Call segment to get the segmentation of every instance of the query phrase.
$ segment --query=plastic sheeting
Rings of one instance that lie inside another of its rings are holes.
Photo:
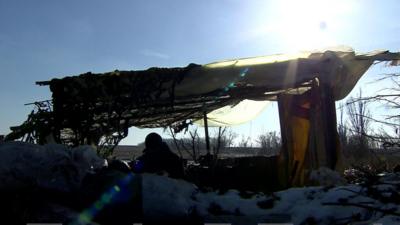
[[[234,114],[240,117],[232,120],[233,110],[242,109],[241,103],[232,109],[231,105],[238,102],[249,100],[263,101],[270,100],[276,100],[276,96],[280,93],[298,95],[304,93],[310,86],[311,82],[315,82],[332,87],[334,100],[341,100],[351,91],[361,77],[375,61],[389,61],[395,66],[400,58],[400,54],[386,51],[375,51],[370,53],[358,54],[348,47],[339,47],[295,54],[283,54],[230,60],[201,65],[192,64],[183,68],[152,68],[140,71],[117,71],[99,74],[86,73],[78,76],[56,79],[46,82],[38,82],[42,85],[49,85],[53,95],[53,106],[58,118],[65,128],[71,128],[77,124],[83,124],[91,120],[91,129],[95,135],[106,130],[110,133],[117,131],[121,127],[164,127],[187,120],[200,120],[203,116],[203,110],[206,109],[209,117],[219,125],[233,125],[245,122],[259,114],[262,107],[255,103],[243,112],[239,110]],[[111,109],[121,115],[110,115]],[[96,127],[95,124],[105,124],[106,127]],[[75,115],[85,115],[85,117]]]
[[[245,123],[257,117],[262,111],[268,107],[272,103],[269,101],[256,101],[246,99],[235,105],[222,107],[207,114],[208,126],[214,127],[227,126],[237,125]],[[198,120],[194,122],[200,126],[204,126],[204,120]]]
[[[223,83],[224,80],[232,81],[239,73],[240,81],[251,87],[265,86],[276,86],[277,90],[264,93],[264,98],[272,101],[276,100],[276,95],[281,93],[292,94],[302,94],[310,88],[304,87],[295,88],[295,84],[304,81],[310,80],[314,77],[318,77],[318,81],[333,87],[335,99],[339,100],[345,97],[353,88],[357,82],[375,60],[385,60],[394,59],[399,56],[389,52],[380,50],[364,54],[356,54],[352,48],[343,46],[311,52],[303,52],[296,54],[283,54],[250,58],[231,60],[212,63],[203,66],[203,76],[210,76],[211,83],[209,82],[200,88],[207,88],[211,85],[223,87],[231,85],[228,83]],[[242,124],[256,118],[268,105],[268,101],[252,101],[247,99],[234,106],[225,106],[215,110],[207,114],[209,126],[228,126]],[[186,88],[186,93],[199,91],[199,88],[190,87],[178,86],[180,91]],[[198,120],[194,122],[200,126],[204,126],[204,120]],[[192,85],[197,83],[192,81]],[[275,94],[275,96],[269,96]]]
[[[185,77],[176,87],[175,92],[175,96],[183,97],[204,94],[220,89],[234,89],[239,87],[264,88],[268,91],[284,91],[292,88],[296,88],[303,83],[318,78],[320,82],[328,84],[334,88],[334,92],[335,100],[340,100],[347,96],[361,77],[375,61],[391,61],[395,65],[400,56],[398,53],[391,53],[387,51],[380,50],[368,53],[357,54],[352,48],[344,46],[294,54],[281,54],[248,58],[229,60],[211,63],[189,70]],[[258,99],[264,96],[257,96]]]

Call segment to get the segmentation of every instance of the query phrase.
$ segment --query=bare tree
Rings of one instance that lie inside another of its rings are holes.
[[[362,92],[360,89],[359,94],[356,98],[352,97],[347,101],[347,107],[346,107],[349,118],[350,124],[352,129],[351,130],[354,134],[361,135],[366,135],[368,132],[370,127],[369,127],[371,120],[370,121],[371,114],[368,108],[367,109],[367,104],[368,102],[362,100]]]
[[[385,119],[377,119],[376,116],[367,115],[363,116],[374,122],[393,129],[393,134],[389,135],[393,138],[399,138],[400,136],[399,127],[400,129],[400,115],[398,111],[400,108],[400,73],[391,73],[382,75],[384,76],[374,82],[378,82],[389,81],[389,82],[383,84],[383,87],[389,85],[389,87],[385,87],[378,91],[379,94],[367,97],[360,97],[354,101],[361,101],[367,103],[381,103],[381,106],[383,106],[388,110],[384,110],[388,113],[382,117]],[[383,136],[387,136],[389,134],[385,131]],[[382,136],[378,134],[377,137]]]
[[[350,128],[349,127],[350,136],[348,140],[353,150],[359,154],[363,154],[363,152],[367,151],[369,147],[369,136],[368,134],[370,130],[371,114],[367,106],[368,102],[362,100],[362,93],[360,89],[359,94],[356,98],[352,97],[347,101],[346,106]]]
[[[242,136],[238,143],[238,147],[243,147],[245,148],[250,147],[252,146],[251,139],[250,137],[245,137],[243,134]]]
[[[212,147],[214,158],[217,159],[221,149],[232,146],[235,138],[237,137],[237,134],[235,133],[230,129],[226,127],[218,127],[218,130],[212,139]]]
[[[348,129],[345,122],[344,118],[345,108],[345,104],[341,103],[339,106],[339,110],[340,114],[339,114],[340,116],[338,122],[338,134],[340,142],[342,149],[346,147],[347,146],[348,138]]]
[[[339,137],[341,142],[345,160],[347,165],[356,166],[360,164],[368,163],[369,165],[377,168],[384,167],[389,168],[389,162],[395,161],[396,157],[386,157],[382,155],[377,155],[377,151],[381,151],[389,149],[389,151],[400,147],[400,134],[399,130],[400,126],[400,116],[398,111],[400,107],[400,73],[385,74],[374,82],[382,82],[382,89],[377,94],[370,96],[362,96],[361,89],[355,97],[349,98],[345,105],[340,105],[340,118],[338,118],[338,129]],[[372,114],[369,109],[371,107],[378,108],[385,107],[384,111],[385,115],[379,115],[377,110]],[[347,114],[347,120],[344,119],[344,108]],[[376,129],[378,124],[381,129]]]
[[[190,139],[190,144],[192,152],[191,155],[194,161],[197,162],[198,158],[200,154],[200,150],[201,144],[200,146],[201,141],[198,133],[198,129],[196,127],[193,131],[189,131]]]
[[[211,137],[212,141],[213,148],[222,149],[220,148],[228,147],[232,146],[235,138],[237,137],[237,134],[233,132],[230,128],[226,127],[218,127],[217,132],[215,132],[212,138]]]
[[[169,134],[172,138],[175,146],[177,150],[181,157],[182,159],[183,157],[183,151],[187,153],[193,161],[197,162],[200,155],[200,151],[202,142],[198,133],[198,129],[197,128],[188,131],[189,135],[189,138],[180,138],[178,139],[175,132],[174,132],[172,128],[169,128]]]
[[[176,134],[172,128],[170,127],[168,127],[169,135],[172,137],[173,143],[176,149],[177,150],[180,157],[182,160],[183,156],[182,151],[178,140],[176,136]],[[165,132],[165,129],[164,130]]]
[[[202,152],[201,150],[204,150],[206,145],[204,139],[199,136],[198,128],[193,128],[187,130],[186,137],[178,138],[177,135],[172,128],[168,128],[168,133],[172,140],[170,138],[169,143],[170,145],[174,145],[177,150],[179,155],[183,158],[185,152],[193,161],[198,162]],[[218,127],[216,131],[210,138],[211,145],[212,151],[212,155],[207,156],[212,158],[212,160],[217,160],[220,153],[223,148],[232,146],[237,134],[227,127]]]
[[[269,132],[259,135],[256,141],[261,147],[262,151],[262,153],[269,155],[274,155],[278,153],[281,146],[281,139],[277,132],[275,131],[271,131],[273,132]]]

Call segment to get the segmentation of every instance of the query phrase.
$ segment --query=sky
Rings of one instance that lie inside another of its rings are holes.
[[[360,0],[356,1],[346,0],[327,1],[323,0],[292,1],[230,0],[205,0],[201,1],[179,0],[162,1],[118,0],[112,1],[100,0],[70,1],[51,0],[23,1],[19,0],[0,0],[0,134],[9,133],[9,127],[22,123],[32,108],[23,104],[41,100],[51,99],[51,94],[47,87],[36,86],[34,82],[89,72],[104,72],[116,70],[138,70],[153,67],[170,67],[185,66],[191,63],[203,64],[226,59],[266,55],[316,49],[331,46],[342,45],[351,46],[358,52],[365,52],[377,49],[400,51],[400,4],[397,0],[387,1]],[[253,122],[231,128],[240,135],[257,135],[261,132],[279,129],[276,104],[274,104]],[[371,93],[377,88],[370,81],[375,80],[384,68],[378,67],[370,70],[360,81],[354,90],[362,89]],[[149,131],[131,128],[131,135],[122,143],[133,144],[141,142]]]

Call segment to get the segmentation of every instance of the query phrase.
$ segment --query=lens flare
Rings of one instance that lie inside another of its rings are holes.
[[[71,225],[78,224],[86,224],[88,223],[93,224],[93,220],[96,216],[100,212],[108,205],[112,203],[117,199],[124,197],[124,191],[131,192],[133,191],[129,185],[135,177],[134,173],[130,173],[123,178],[117,181],[116,184],[107,189],[100,197],[97,201],[96,201],[89,207],[79,214],[77,221],[72,222]]]

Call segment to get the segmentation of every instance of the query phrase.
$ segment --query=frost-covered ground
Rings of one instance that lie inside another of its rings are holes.
[[[96,155],[95,151],[88,146],[81,146],[73,149],[69,149],[63,145],[49,144],[44,146],[31,144],[22,142],[9,142],[0,144],[0,190],[8,189],[29,187],[33,185],[43,188],[62,191],[71,191],[79,188],[84,177],[89,173],[93,173],[95,169],[98,169],[104,166],[105,160]]]
[[[231,190],[222,194],[212,192],[202,193],[195,186],[184,181],[175,180],[146,173],[143,177],[143,205],[145,214],[152,218],[184,217],[197,214],[209,222],[230,222],[238,224],[252,224],[272,222],[279,223],[308,224],[347,224],[351,222],[365,221],[359,224],[400,224],[399,192],[400,176],[396,174],[389,175],[381,180],[382,184],[365,187],[355,185],[316,187],[293,188],[268,195],[253,193],[247,193],[245,198],[239,191]]]
[[[128,177],[123,181],[141,182],[141,207],[144,220],[160,224],[164,221],[174,221],[178,220],[205,223],[221,223],[244,224],[271,223],[315,224],[400,224],[400,174],[386,174],[359,185],[345,184],[343,179],[331,171],[322,169],[312,175],[325,186],[294,188],[270,194],[255,193],[232,190],[223,193],[217,192],[204,192],[191,183],[162,176],[150,174],[137,175],[130,173],[110,172],[100,174],[96,171],[104,166],[104,160],[98,157],[90,147],[84,146],[74,149],[69,149],[60,145],[51,145],[41,146],[17,142],[0,144],[0,189],[2,194],[15,190],[15,196],[20,196],[17,190],[35,189],[46,190],[44,197],[36,197],[33,205],[24,206],[25,199],[8,198],[6,207],[15,207],[19,210],[23,209],[28,212],[30,221],[23,222],[45,222],[49,223],[71,221],[75,224],[83,224],[95,218],[94,213],[101,213],[102,208],[110,202],[119,207],[112,199],[120,192],[126,191],[120,182],[115,184],[113,176]],[[78,205],[75,199],[86,198],[92,188],[101,185],[93,181],[89,186],[84,181],[87,177],[94,175],[98,181],[107,181],[111,186],[112,193],[105,192],[98,198],[106,201],[93,202],[94,208],[83,205]],[[118,208],[123,216],[133,211],[128,203]],[[62,194],[47,198],[48,191]],[[133,186],[128,186],[128,191],[134,192]],[[90,190],[82,195],[81,189]],[[127,224],[133,224],[130,220],[126,219]],[[65,198],[60,202],[56,197]],[[3,196],[2,205],[7,200]],[[81,210],[86,207],[90,210]],[[111,215],[116,215],[114,211]]]

